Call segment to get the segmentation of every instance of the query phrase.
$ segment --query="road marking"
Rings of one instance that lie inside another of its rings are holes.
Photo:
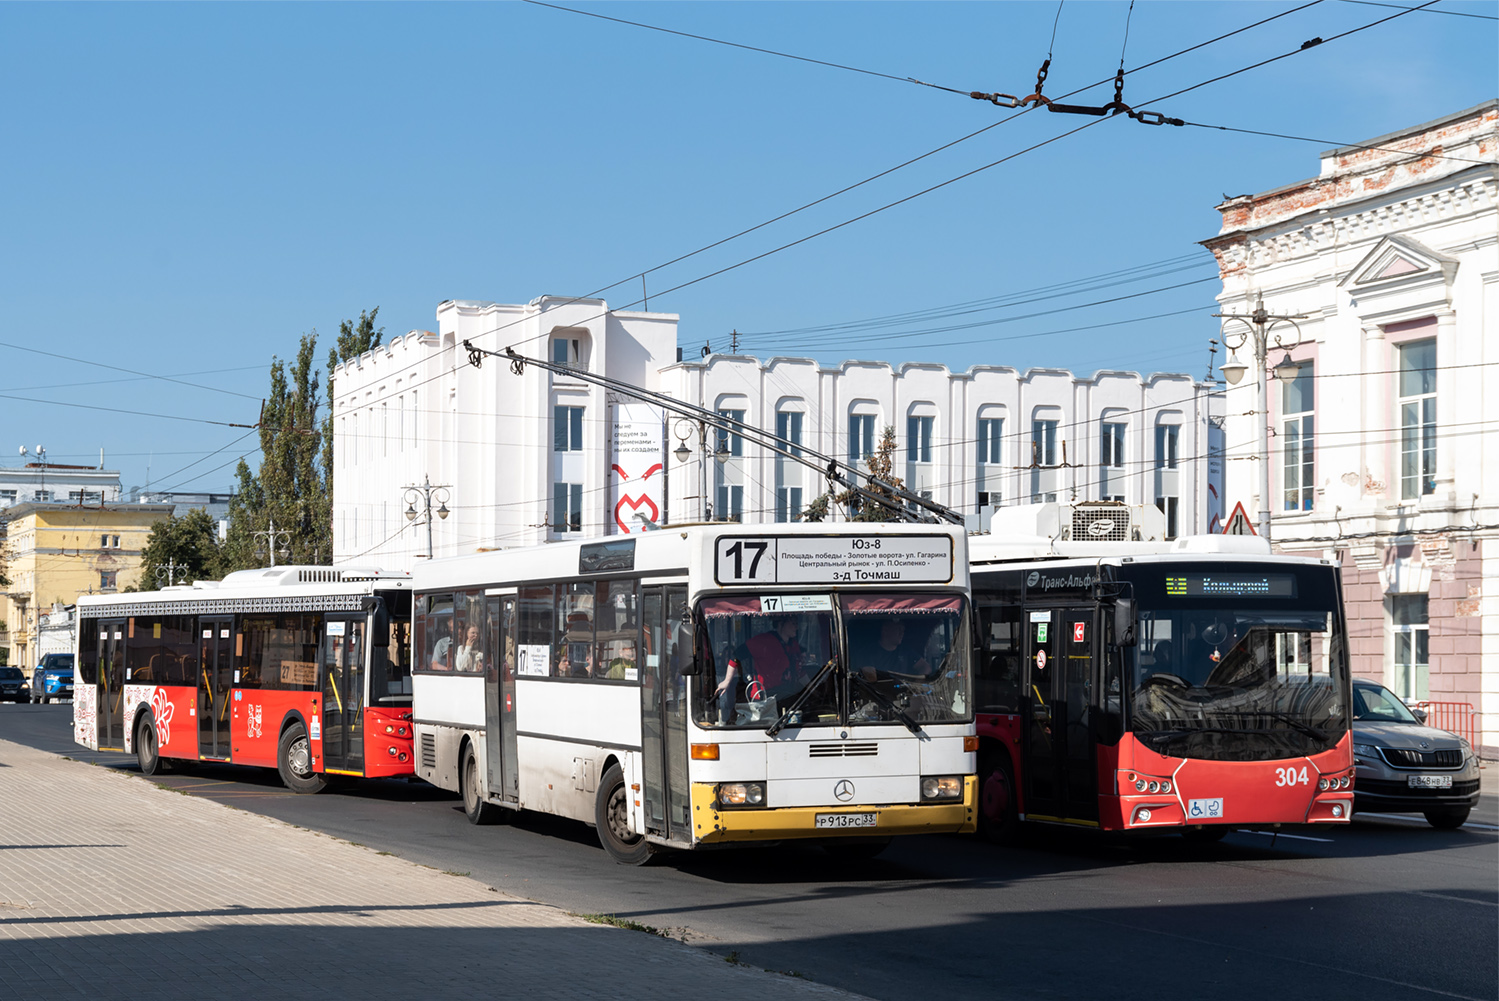
[[[1236,833],[1252,834],[1282,838],[1286,838],[1325,843],[1333,843],[1333,839],[1322,838],[1284,833],[1271,831],[1240,829]]]
[[[1423,826],[1428,826],[1424,819],[1410,816],[1379,813],[1358,812],[1355,817],[1366,819],[1375,819],[1413,824]],[[1489,825],[1470,822],[1465,822],[1460,829],[1464,828],[1489,831],[1499,831],[1499,826]]]

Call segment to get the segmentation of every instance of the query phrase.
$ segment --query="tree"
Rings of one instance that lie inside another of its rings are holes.
[[[886,522],[900,520],[899,509],[903,504],[895,492],[904,488],[903,479],[894,475],[897,442],[894,428],[886,425],[874,452],[865,457],[866,470],[875,482],[860,483],[862,494],[853,490],[846,490],[834,496],[830,490],[817,497],[803,509],[802,521],[820,522],[826,519],[831,502],[846,505],[851,514],[851,520],[862,522]],[[889,499],[887,503],[881,503],[868,495]]]
[[[142,551],[141,575],[136,585],[125,590],[152,590],[169,583],[188,583],[192,581],[217,579],[222,575],[220,547],[217,536],[217,525],[203,508],[194,508],[182,517],[171,516],[154,526]],[[163,575],[158,579],[157,569],[163,569]]]
[[[333,442],[332,409],[333,389],[331,373],[340,364],[358,356],[380,345],[384,331],[383,326],[377,329],[374,325],[379,310],[377,306],[367,312],[362,311],[358,321],[345,320],[341,322],[339,335],[334,348],[330,349],[328,359],[329,384],[328,389],[329,403],[328,412],[323,425],[323,475],[331,493],[333,462]]]
[[[219,547],[221,572],[267,565],[271,545],[276,549],[276,563],[328,564],[332,557],[331,492],[333,454],[331,405],[325,414],[320,394],[323,372],[313,368],[317,339],[316,330],[303,336],[295,359],[289,367],[279,358],[272,358],[270,391],[263,407],[259,429],[262,459],[256,473],[241,459],[236,471],[237,491],[230,505],[230,524],[225,542]],[[337,341],[328,356],[329,369],[379,345],[384,329],[375,327],[379,306],[361,313],[358,321],[342,320]],[[278,537],[266,542],[272,522]],[[286,533],[286,552],[282,553],[281,533]]]

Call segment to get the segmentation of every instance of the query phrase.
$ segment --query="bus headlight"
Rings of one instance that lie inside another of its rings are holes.
[[[921,779],[921,795],[923,800],[949,800],[961,798],[963,789],[963,782],[961,776],[928,776]]]
[[[717,788],[716,798],[720,806],[732,808],[759,807],[765,805],[765,788],[763,783],[755,782],[746,783],[722,783]]]

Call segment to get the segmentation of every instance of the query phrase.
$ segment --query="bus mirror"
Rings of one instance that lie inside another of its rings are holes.
[[[375,597],[372,610],[373,615],[371,644],[375,647],[388,647],[390,643],[390,621],[385,602],[381,599]]]
[[[1114,608],[1114,643],[1121,647],[1130,647],[1136,645],[1135,624],[1135,602],[1131,599],[1122,597],[1115,600]]]

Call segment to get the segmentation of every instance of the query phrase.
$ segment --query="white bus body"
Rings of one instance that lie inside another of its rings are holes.
[[[874,851],[892,834],[973,830],[976,798],[966,536],[955,526],[878,524],[689,526],[606,540],[571,542],[433,561],[416,569],[414,716],[417,775],[443,788],[463,792],[470,819],[483,823],[504,808],[536,810],[596,824],[605,848],[620,862],[642,862],[657,845],[681,848],[734,842],[862,836],[854,850]]]

